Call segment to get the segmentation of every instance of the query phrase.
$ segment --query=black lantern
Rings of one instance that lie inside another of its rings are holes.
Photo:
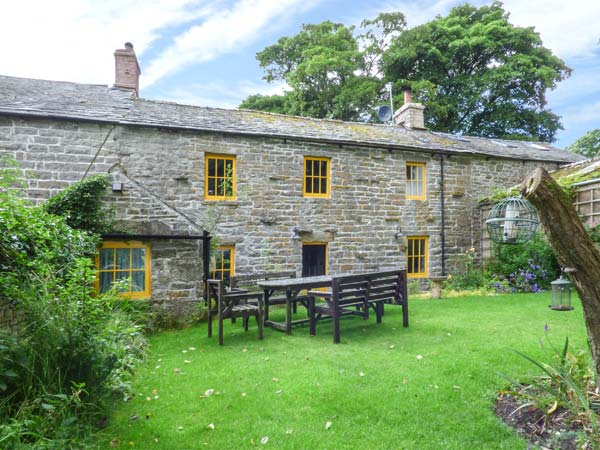
[[[487,216],[486,225],[490,237],[493,242],[503,244],[518,244],[526,242],[530,239],[537,228],[539,221],[537,213],[535,209],[527,200],[517,197],[510,197],[494,205]]]
[[[572,285],[570,281],[566,279],[561,275],[557,280],[551,282],[552,290],[552,295],[551,299],[552,303],[550,306],[551,309],[559,311],[566,311],[574,309],[571,303],[571,287]]]

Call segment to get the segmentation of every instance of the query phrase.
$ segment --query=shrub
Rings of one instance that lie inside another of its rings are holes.
[[[0,170],[0,303],[10,303],[20,320],[12,333],[0,331],[0,448],[78,448],[78,438],[102,412],[104,401],[116,394],[122,395],[127,392],[130,373],[144,351],[144,340],[125,303],[113,293],[96,297],[93,291],[94,269],[90,257],[96,250],[98,240],[88,233],[70,228],[63,218],[50,214],[42,208],[35,208],[23,201],[17,188],[18,172],[14,168]]]
[[[475,261],[476,253],[475,248],[469,248],[464,254],[459,263],[459,269],[453,273],[451,275],[446,283],[447,287],[453,290],[475,290],[487,287],[489,280],[489,274]]]
[[[535,233],[531,240],[523,244],[511,245],[504,245],[498,244],[493,246],[493,257],[487,266],[487,270],[491,275],[491,288],[501,292],[538,292],[550,288],[550,282],[558,276],[560,269],[551,247],[542,233]]]

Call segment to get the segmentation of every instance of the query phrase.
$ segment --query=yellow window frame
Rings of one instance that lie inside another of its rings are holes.
[[[430,238],[427,236],[408,236],[407,241],[406,259],[407,275],[408,278],[424,278],[428,276],[429,248],[428,242]]]
[[[425,200],[427,195],[426,186],[426,163],[420,162],[406,162],[406,199],[419,200]],[[419,195],[419,189],[421,193]]]
[[[225,278],[225,273],[228,273],[230,279],[234,276],[235,272],[235,247],[231,245],[227,245],[225,246],[218,246],[214,249],[215,257],[215,267],[211,273],[211,278],[215,279],[224,280]],[[222,255],[224,251],[229,251],[229,259],[228,268],[226,268],[225,260]],[[219,254],[222,256],[219,259]]]
[[[100,279],[102,273],[112,273],[113,284],[117,279],[117,274],[123,274],[128,273],[129,285],[130,290],[126,291],[120,292],[121,297],[132,299],[146,299],[151,297],[151,251],[150,246],[139,241],[104,241],[100,247],[95,259],[97,274],[95,282],[96,293],[100,293]],[[118,269],[116,262],[118,249],[145,249],[144,267],[140,269],[133,269],[133,252],[129,251],[129,267],[124,269]],[[100,264],[100,252],[105,249],[113,249],[113,267],[109,269],[101,269]],[[133,273],[144,273],[144,290],[140,291],[135,291],[131,290],[133,282]]]
[[[204,200],[236,200],[237,196],[236,183],[236,155],[205,153],[204,188]],[[214,175],[209,175],[209,168],[213,160],[215,167]],[[220,161],[223,161],[223,174],[218,174],[218,166]],[[227,174],[227,163],[231,163],[231,172]],[[223,194],[219,195],[218,191],[221,185],[223,189]],[[212,193],[210,188],[211,184],[213,186]],[[227,195],[229,190],[232,195]]]
[[[303,171],[303,193],[304,197],[319,198],[330,198],[331,164],[331,158],[325,157],[319,157],[305,156],[304,158]],[[324,175],[322,169],[322,163],[326,163],[326,169]],[[325,192],[322,192],[323,188],[323,181],[325,181]],[[318,185],[318,192],[314,192],[314,187]],[[310,169],[310,176],[309,173],[309,167]]]

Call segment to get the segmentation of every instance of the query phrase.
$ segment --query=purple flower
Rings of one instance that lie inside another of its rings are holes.
[[[549,327],[547,323],[545,323],[544,327],[544,331],[547,332],[549,331]]]

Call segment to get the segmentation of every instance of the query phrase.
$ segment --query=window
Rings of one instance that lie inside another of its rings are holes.
[[[408,162],[406,166],[406,199],[426,200],[426,167],[425,163]]]
[[[98,272],[96,283],[97,292],[103,293],[111,289],[115,282],[120,282],[119,286],[122,296],[135,299],[142,298],[149,298],[151,294],[150,286],[151,282],[151,255],[149,246],[139,242],[130,241],[126,242],[104,242],[96,259]]]
[[[428,272],[428,237],[424,237],[407,237],[407,252],[406,256],[407,268],[407,276],[410,278],[422,278],[427,276]]]
[[[236,157],[228,155],[205,154],[205,199],[210,200],[235,200],[236,194]]]
[[[305,197],[330,197],[330,185],[329,166],[330,158],[305,157],[304,164],[303,192]]]
[[[234,275],[234,246],[220,246],[215,249],[215,267],[212,273],[211,278],[216,279],[223,280],[227,286],[229,286],[231,277]]]

